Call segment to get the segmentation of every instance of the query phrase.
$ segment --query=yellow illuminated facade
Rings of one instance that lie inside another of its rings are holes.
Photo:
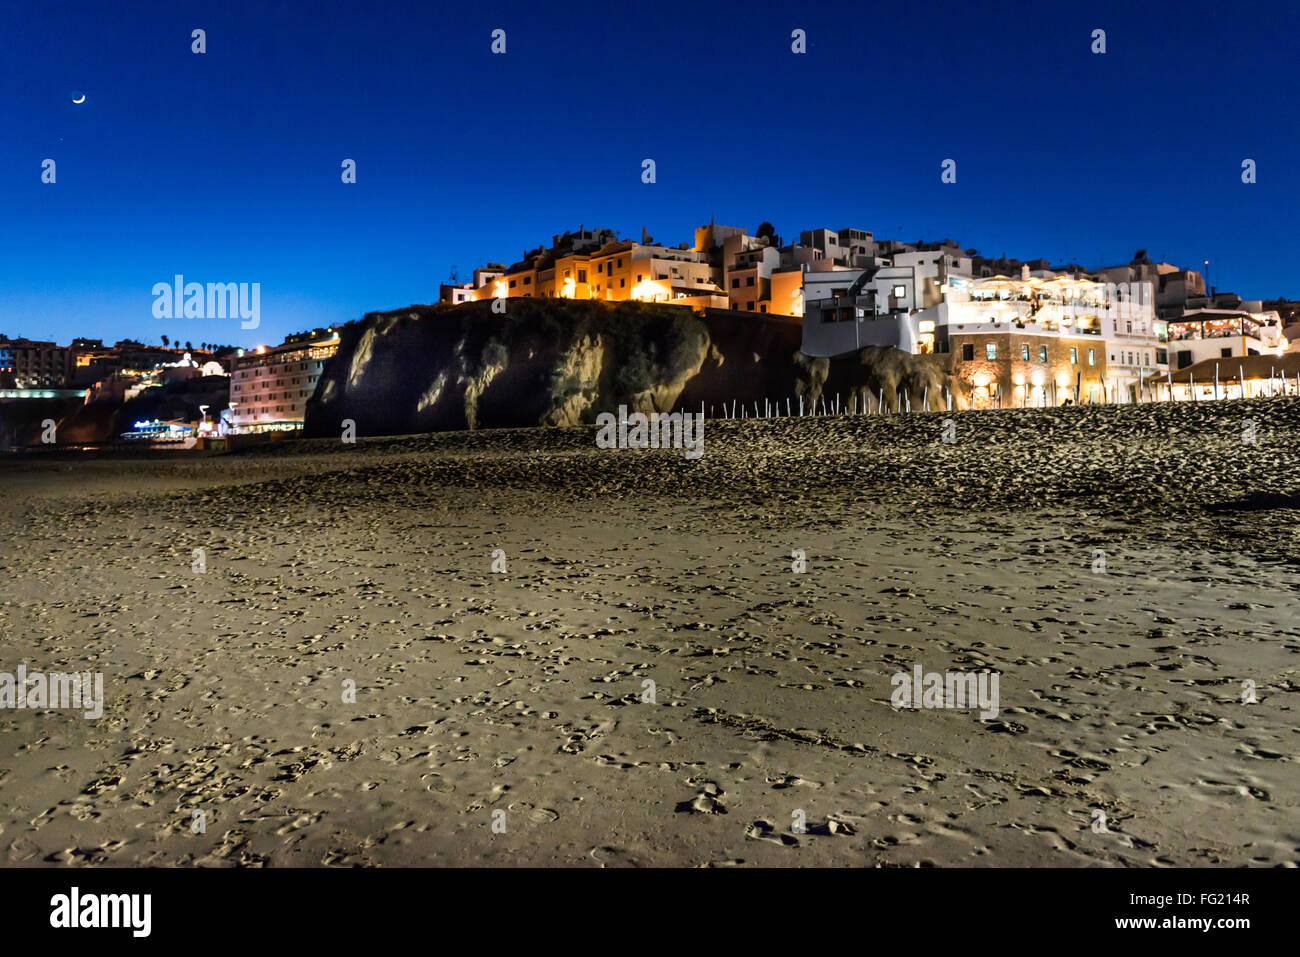
[[[739,307],[722,286],[727,269],[722,262],[729,254],[721,244],[723,234],[733,238],[745,235],[743,230],[709,226],[696,230],[696,245],[674,247],[612,239],[597,246],[590,242],[581,250],[554,247],[534,250],[525,260],[488,277],[476,287],[444,286],[446,302],[477,301],[499,298],[541,297],[653,302],[701,308],[739,308],[773,315],[802,316],[802,273],[797,269],[778,272],[762,282]],[[597,231],[596,237],[613,237],[611,231]],[[578,236],[589,237],[594,234],[580,231]],[[727,250],[738,244],[731,240]]]

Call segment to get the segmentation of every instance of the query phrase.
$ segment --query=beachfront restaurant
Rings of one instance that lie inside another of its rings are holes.
[[[1232,399],[1300,395],[1300,353],[1287,353],[1283,355],[1255,355],[1209,358],[1188,367],[1145,379],[1148,394],[1161,401],[1212,401],[1216,399]]]
[[[1167,321],[1165,328],[1170,365],[1181,370],[1208,359],[1284,353],[1287,348],[1275,313],[1271,314],[1274,321],[1268,321],[1269,314],[1252,314],[1247,312],[1223,310],[1197,310]]]

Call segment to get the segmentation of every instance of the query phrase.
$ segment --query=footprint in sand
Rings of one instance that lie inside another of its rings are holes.
[[[783,774],[776,777],[771,777],[767,778],[768,783],[772,785],[773,789],[784,789],[792,787],[801,786],[815,789],[823,786],[820,782],[804,779],[794,774]]]
[[[560,818],[558,812],[549,808],[541,808],[528,803],[516,803],[508,806],[508,810],[513,814],[526,812],[528,820],[535,824],[547,824],[555,822]]]
[[[823,836],[851,836],[857,833],[856,827],[842,819],[832,816],[824,822],[808,825],[807,829],[808,833]]]
[[[678,803],[675,810],[680,813],[692,813],[725,814],[729,812],[721,798],[725,792],[713,781],[703,781],[701,790],[694,799]],[[697,784],[702,783],[693,779],[687,783]]]
[[[785,846],[797,846],[799,842],[798,838],[793,834],[777,831],[775,824],[771,821],[766,819],[758,819],[746,827],[746,836],[752,839],[765,840]]]
[[[591,848],[588,855],[602,867],[640,867],[640,861],[627,849],[608,846]]]
[[[425,786],[428,791],[442,793],[450,793],[455,790],[454,786],[443,779],[441,775],[435,772],[431,772],[421,776],[421,780],[425,783]]]

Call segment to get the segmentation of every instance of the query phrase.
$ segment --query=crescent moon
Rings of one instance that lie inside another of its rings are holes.
[[[85,102],[86,98],[85,94],[83,93],[74,96],[73,101],[74,104],[80,104]]]

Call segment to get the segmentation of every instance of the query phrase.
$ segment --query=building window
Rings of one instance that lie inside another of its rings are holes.
[[[754,286],[754,276],[746,276],[746,286]]]
[[[587,283],[587,276],[586,271],[587,270],[583,269],[578,271],[578,282]]]
[[[986,343],[986,360],[997,360],[997,347],[996,343]]]
[[[904,298],[906,295],[906,285],[898,284],[894,285],[892,294],[894,298]]]
[[[754,311],[754,305],[755,305],[753,301],[749,301],[746,305],[747,311]]]
[[[1229,346],[1228,348],[1221,348],[1221,357],[1227,358],[1232,356],[1232,350]]]
[[[1077,348],[1072,346],[1070,349],[1070,360],[1071,364],[1077,365],[1078,361]]]
[[[1046,346],[1039,346],[1039,359],[1040,363],[1047,363],[1048,359],[1048,350]]]
[[[973,344],[962,344],[962,357],[963,361],[973,361],[974,351]]]
[[[731,284],[732,288],[738,288],[740,283],[739,282],[739,278],[733,278]]]
[[[1095,366],[1095,349],[1088,349],[1088,362],[1089,366]]]
[[[525,276],[522,283],[526,286],[531,284],[532,278],[531,276]]]
[[[511,288],[515,288],[516,286],[516,280],[510,280],[509,283],[509,287]]]
[[[1022,361],[1029,361],[1029,344],[1022,344],[1021,351],[1021,357]]]
[[[620,278],[620,288],[624,288],[626,282],[625,278]]]

